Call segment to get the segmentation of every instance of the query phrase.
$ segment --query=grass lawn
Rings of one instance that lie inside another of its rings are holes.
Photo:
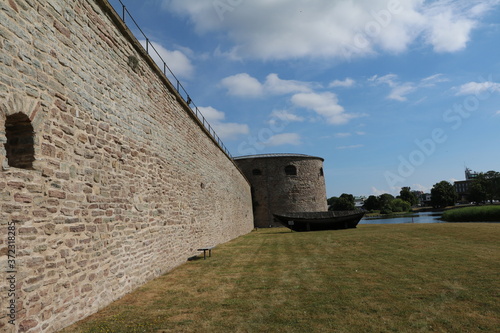
[[[92,316],[61,332],[156,332],[362,332],[500,332],[500,294],[500,224],[471,223],[441,223],[436,224],[361,225],[356,229],[301,233],[291,232],[287,229],[261,229],[215,248],[211,258],[190,261],[171,272],[147,284]]]

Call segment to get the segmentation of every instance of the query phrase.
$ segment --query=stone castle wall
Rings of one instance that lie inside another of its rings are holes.
[[[323,173],[323,158],[298,154],[268,154],[234,158],[236,162],[249,180],[252,186],[254,221],[255,227],[283,226],[273,220],[273,213],[328,211],[325,180]],[[287,167],[295,168],[296,174],[292,175],[285,172]]]
[[[250,186],[233,162],[218,146],[133,37],[105,0],[65,1],[1,0],[0,6],[0,332],[54,332],[94,312],[146,282],[172,269],[198,253],[196,248],[225,242],[253,230],[253,221]],[[9,323],[15,313],[14,325]]]

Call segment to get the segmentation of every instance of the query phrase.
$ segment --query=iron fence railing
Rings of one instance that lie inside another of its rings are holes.
[[[186,90],[169,67],[146,35],[135,20],[121,0],[118,0],[122,7],[121,18],[124,24],[128,25],[126,19],[128,16],[145,39],[145,50],[149,56],[151,51],[152,50],[163,64],[163,73],[168,80],[170,80],[169,75],[172,77],[175,82],[174,87],[179,94],[186,102],[190,108],[190,111],[198,118],[209,133],[225,154],[232,158],[231,154],[215,131],[192,100]]]

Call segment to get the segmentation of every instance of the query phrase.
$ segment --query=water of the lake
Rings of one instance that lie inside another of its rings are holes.
[[[419,212],[417,213],[412,213],[407,215],[395,217],[382,218],[378,217],[372,218],[368,218],[364,217],[358,224],[390,224],[413,223],[444,223],[444,221],[440,220],[442,213],[440,212]]]

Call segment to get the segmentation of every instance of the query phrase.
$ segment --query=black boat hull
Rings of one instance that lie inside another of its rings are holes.
[[[309,231],[332,230],[355,228],[364,215],[364,212],[356,211],[329,211],[327,212],[300,212],[296,213],[274,214],[274,220],[286,227],[294,231]]]

